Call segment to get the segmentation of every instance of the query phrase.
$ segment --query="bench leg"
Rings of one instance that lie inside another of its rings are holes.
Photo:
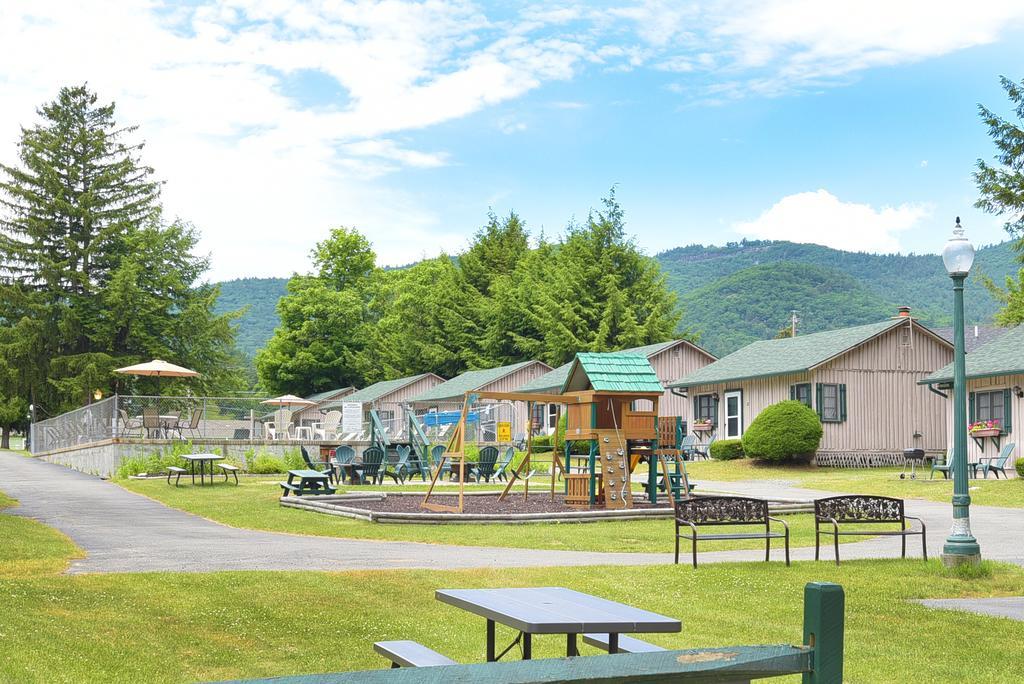
[[[837,566],[840,564],[839,557],[839,547],[838,534],[834,534],[834,544],[835,562]]]
[[[785,531],[786,533],[784,538],[785,554],[785,558],[786,566],[789,567],[790,565],[790,543],[789,530],[787,527]]]
[[[926,528],[922,525],[922,543],[923,557],[924,561],[928,560],[927,550],[926,535]]]
[[[569,633],[567,636],[567,657],[574,657],[579,655],[577,641],[577,634],[573,633]]]
[[[532,633],[522,633],[523,639],[522,643],[523,653],[523,660],[532,660]]]
[[[697,568],[697,537],[695,533],[692,540],[692,562],[693,568]]]
[[[766,536],[765,543],[766,541],[765,558],[765,562],[769,562],[770,558],[770,550],[771,538]]]
[[[816,533],[815,538],[815,561],[820,560],[820,531],[816,522],[815,533]]]
[[[906,534],[901,535],[901,558],[906,559]],[[903,530],[905,533],[906,529],[904,524]]]
[[[674,563],[677,564],[679,563],[680,539],[677,528],[675,538],[675,550]]]
[[[234,477],[236,485],[237,487],[239,483],[238,477],[238,474],[237,469],[236,471],[232,471],[232,473],[234,476]]]

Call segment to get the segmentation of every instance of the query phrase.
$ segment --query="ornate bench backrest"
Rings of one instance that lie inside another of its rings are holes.
[[[705,524],[737,525],[752,524],[767,524],[768,510],[767,501],[753,498],[725,496],[701,496],[677,501],[675,515],[677,520],[691,522],[698,525]]]
[[[815,500],[815,515],[819,518],[831,518],[840,523],[852,523],[893,522],[902,523],[904,519],[904,502],[900,499],[878,496],[854,495],[843,495]]]

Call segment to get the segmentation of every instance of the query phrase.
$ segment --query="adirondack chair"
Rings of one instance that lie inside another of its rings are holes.
[[[490,479],[495,473],[498,449],[492,446],[487,446],[480,450],[479,459],[477,465],[470,470],[470,474],[478,483],[482,477],[488,484]]]
[[[305,446],[300,446],[300,451],[304,461],[309,469],[314,470],[323,474],[328,475],[330,482],[337,482],[335,470],[329,462],[319,461],[313,461]]]
[[[935,471],[942,473],[944,479],[949,479],[952,474],[952,451],[950,448],[945,455],[942,463],[940,464],[937,458],[933,460],[931,469],[929,479],[933,479]]]
[[[333,463],[338,472],[338,478],[339,482],[344,481],[345,471],[344,466],[352,464],[355,458],[355,452],[353,448],[349,446],[340,446],[335,449]]]
[[[384,476],[390,477],[398,483],[404,484],[405,478],[411,474],[411,470],[409,464],[409,459],[411,450],[410,446],[400,445],[395,448],[398,455],[398,459],[394,465],[386,465],[381,475],[381,482]]]
[[[715,435],[711,435],[708,440],[707,444],[699,447],[695,445],[693,452],[696,455],[703,456],[706,460],[710,458],[711,447],[716,440],[717,439]]]
[[[361,466],[358,470],[358,475],[362,484],[364,484],[368,481],[375,484],[383,478],[383,464],[385,455],[383,450],[377,447],[370,447],[363,452]]]
[[[419,474],[425,483],[432,476],[429,452],[425,452],[422,456],[417,452],[414,449],[409,458],[409,477],[411,478],[417,474]]]
[[[446,448],[444,445],[436,445],[430,448],[429,453],[432,463],[432,467],[436,468],[440,467],[441,471],[438,475],[439,480],[452,473],[450,463],[446,461],[442,467],[441,465],[441,461],[444,455]]]
[[[515,449],[512,447],[508,447],[505,452],[505,456],[499,464],[494,473],[495,480],[507,481],[507,471],[510,467],[515,454]]]
[[[995,457],[985,458],[980,459],[979,464],[986,480],[990,470],[996,474],[998,480],[1000,472],[1006,478],[1006,473],[1005,469],[1007,461],[1013,453],[1016,445],[1012,442],[1004,445],[999,455]]]
[[[322,421],[313,426],[313,430],[314,438],[323,440],[336,439],[337,435],[337,429],[342,419],[342,415],[340,411],[329,411],[324,417]]]
[[[696,437],[693,435],[685,435],[680,444],[680,452],[685,460],[694,460],[696,448]]]

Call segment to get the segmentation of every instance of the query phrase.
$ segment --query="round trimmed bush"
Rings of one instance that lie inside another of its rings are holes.
[[[822,437],[822,425],[815,411],[798,401],[788,400],[766,407],[753,421],[742,437],[742,449],[749,458],[774,462],[800,461],[809,460],[817,450]]]
[[[1016,459],[1015,463],[1015,467],[1019,478],[1024,478],[1024,455]]]
[[[712,443],[710,450],[710,458],[717,460],[732,460],[744,458],[743,444],[741,439],[727,439],[723,440],[717,440]]]

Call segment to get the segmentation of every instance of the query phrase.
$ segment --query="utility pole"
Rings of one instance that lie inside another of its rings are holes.
[[[790,320],[791,327],[791,337],[796,337],[797,333],[797,326],[800,321],[797,310],[791,310],[791,322]]]

